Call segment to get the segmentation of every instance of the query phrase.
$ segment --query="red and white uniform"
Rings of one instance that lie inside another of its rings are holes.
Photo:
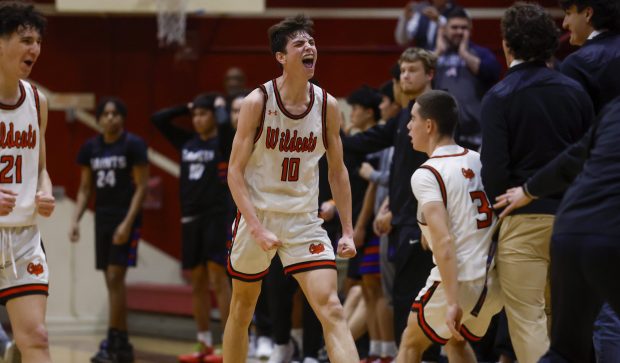
[[[310,102],[306,111],[298,116],[290,113],[283,107],[275,80],[266,83],[262,86],[267,95],[263,121],[255,139],[255,144],[244,174],[246,183],[255,208],[266,211],[289,213],[316,212],[318,208],[318,162],[326,150],[325,143],[324,116],[326,97],[323,90],[317,86],[309,83],[309,94]]]
[[[0,227],[30,226],[35,224],[36,217],[35,206],[35,196],[38,182],[39,148],[40,143],[38,97],[32,85],[22,80],[19,87],[21,95],[16,105],[0,105],[0,186],[13,191],[18,194],[14,210],[8,216],[0,216]]]
[[[260,221],[269,230],[277,235],[284,245],[277,250],[287,273],[294,273],[316,268],[335,268],[334,255],[329,238],[321,227],[322,221],[317,217],[319,176],[318,163],[328,147],[326,129],[327,93],[318,86],[308,83],[309,104],[303,113],[295,115],[284,108],[275,79],[260,86],[265,100],[261,122],[256,134],[253,149],[244,173],[246,185]],[[231,248],[228,270],[232,277],[248,281],[258,280],[264,276],[275,251],[264,252],[253,239],[242,216],[238,216],[233,227],[233,244]]]
[[[458,269],[459,293],[459,301],[464,313],[463,321],[464,336],[474,341],[483,336],[493,315],[499,311],[502,305],[495,276],[494,260],[490,261],[489,269],[488,292],[482,309],[477,318],[469,313],[476,304],[485,285],[485,278],[491,241],[497,219],[494,214],[483,188],[481,176],[481,161],[478,153],[455,145],[437,147],[432,155],[420,168],[415,171],[411,179],[412,190],[418,202],[418,223],[432,251],[433,241],[422,211],[422,205],[431,202],[442,202],[448,213],[450,233],[453,237]],[[413,306],[414,310],[418,312],[418,319],[425,322],[421,325],[428,337],[439,343],[445,343],[451,336],[445,322],[445,296],[439,270],[436,265],[431,271],[426,287],[421,290]]]
[[[0,186],[17,193],[15,209],[6,216],[0,216],[0,303],[10,298],[34,293],[47,294],[48,272],[39,232],[36,226],[36,212],[35,197],[38,185],[40,142],[42,136],[40,132],[40,105],[38,92],[34,86],[25,81],[19,81],[19,98],[16,104],[10,105],[0,104]]]

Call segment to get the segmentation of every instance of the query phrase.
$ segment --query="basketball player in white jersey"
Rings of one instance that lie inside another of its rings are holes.
[[[35,11],[33,5],[14,2],[0,2],[0,247],[0,303],[6,305],[17,345],[22,353],[22,363],[51,363],[45,319],[46,303],[48,291],[48,269],[40,235],[36,223],[37,214],[47,217],[53,212],[54,206],[51,181],[46,170],[45,133],[47,121],[47,101],[34,86],[23,80],[28,77],[41,51],[41,41],[46,22],[42,15]]]
[[[313,37],[312,21],[303,15],[288,18],[270,28],[269,35],[272,52],[283,71],[281,76],[260,86],[246,97],[241,110],[229,165],[228,182],[239,212],[233,228],[233,241],[228,260],[228,270],[233,280],[233,293],[229,318],[225,328],[223,352],[225,363],[245,363],[247,352],[248,328],[261,287],[260,281],[267,272],[272,258],[278,252],[286,274],[293,274],[321,322],[330,361],[343,363],[360,361],[350,332],[346,324],[336,289],[336,269],[334,252],[326,232],[321,228],[322,220],[318,218],[318,161],[326,152],[329,165],[329,180],[341,220],[343,235],[338,244],[338,256],[349,258],[355,255],[351,214],[351,194],[347,171],[343,162],[341,141],[339,135],[341,121],[337,101],[323,90],[308,81],[313,77],[317,58],[317,51]]]
[[[501,308],[501,301],[493,267],[494,249],[491,240],[496,220],[483,188],[480,175],[481,165],[478,153],[458,146],[452,136],[458,121],[458,110],[456,102],[451,95],[443,91],[430,91],[416,99],[408,127],[414,150],[426,153],[430,158],[415,171],[411,179],[412,188],[419,205],[417,218],[424,237],[432,251],[436,267],[432,269],[426,285],[414,301],[397,359],[399,363],[421,362],[422,353],[434,342],[446,345],[449,362],[477,362],[474,353],[467,341],[478,341],[484,336],[491,319]]]

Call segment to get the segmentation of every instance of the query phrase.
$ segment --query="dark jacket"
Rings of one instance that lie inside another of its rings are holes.
[[[588,157],[581,172],[567,191],[558,210],[554,231],[555,234],[593,234],[620,237],[620,97],[613,99],[602,111],[600,119],[591,139],[591,147],[587,152]]]
[[[392,225],[411,225],[416,226],[417,201],[414,196],[411,187],[410,180],[413,173],[427,158],[426,154],[414,151],[408,134],[407,125],[411,117],[410,113],[415,101],[411,101],[407,108],[402,109],[398,116],[389,120],[384,124],[375,126],[365,131],[343,139],[343,146],[345,150],[363,153],[375,152],[391,146],[395,147],[392,163],[390,167],[389,195],[390,201],[390,208],[392,215]]]
[[[511,187],[522,185],[529,177],[577,140],[585,133],[593,119],[593,109],[589,96],[577,82],[555,71],[548,69],[544,62],[526,62],[510,68],[505,78],[490,90],[483,99],[481,118],[483,141],[481,153],[482,169],[482,177],[485,190],[491,201]],[[527,206],[514,212],[524,214],[555,214],[562,196],[558,194],[536,200]]]
[[[562,73],[578,81],[589,94],[593,102],[595,110],[598,113],[606,103],[610,101],[620,94],[620,33],[610,31],[606,31],[589,40],[579,49],[567,57],[562,64],[560,68]]]
[[[620,34],[612,32],[605,32],[586,42],[582,48],[567,57],[561,68],[562,72],[580,83],[588,92],[597,111],[610,100],[620,96],[620,74],[617,70],[620,66]],[[581,171],[592,147],[597,130],[599,117],[593,124],[584,137],[567,149],[528,180],[526,187],[528,192],[536,196],[544,196],[554,193],[565,191]],[[616,64],[613,75],[611,71],[614,64]]]

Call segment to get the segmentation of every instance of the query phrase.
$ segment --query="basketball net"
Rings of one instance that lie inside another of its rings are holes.
[[[185,46],[186,22],[186,12],[188,0],[156,0],[158,14],[157,18],[158,30],[157,36],[159,41],[159,46],[163,47],[175,45]]]

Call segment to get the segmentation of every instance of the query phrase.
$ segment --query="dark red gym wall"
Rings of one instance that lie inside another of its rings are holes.
[[[198,57],[193,60],[175,60],[175,51],[159,49],[156,38],[156,21],[154,16],[49,16],[49,26],[43,44],[43,50],[31,78],[54,92],[92,92],[99,98],[106,95],[119,96],[127,102],[129,111],[127,129],[142,136],[151,147],[176,161],[177,153],[149,123],[150,114],[160,108],[189,101],[197,93],[209,90],[221,91],[224,71],[231,66],[238,66],[246,71],[249,86],[253,87],[277,75],[279,70],[268,50],[266,29],[279,19],[221,17],[188,19],[188,38]],[[376,87],[389,78],[389,69],[403,49],[395,44],[393,36],[396,19],[331,19],[316,18],[315,25],[319,57],[316,76],[323,87],[336,96],[343,96],[363,83]],[[47,134],[48,166],[54,184],[65,186],[69,197],[74,198],[79,181],[79,170],[74,160],[81,143],[95,133],[78,122],[67,123],[63,112],[51,112]],[[170,255],[178,257],[180,232],[179,223],[178,180],[153,165],[150,173],[163,178],[163,209],[144,212],[143,237]],[[495,50],[501,63],[499,23],[497,19],[474,21],[473,40]],[[406,1],[388,0],[326,1],[310,1],[312,8],[401,8]],[[459,2],[467,7],[508,7],[513,1],[492,1],[471,0]],[[298,0],[267,0],[268,8],[298,7]],[[555,0],[544,2],[549,6],[555,6]],[[50,4],[50,0],[37,1]]]

